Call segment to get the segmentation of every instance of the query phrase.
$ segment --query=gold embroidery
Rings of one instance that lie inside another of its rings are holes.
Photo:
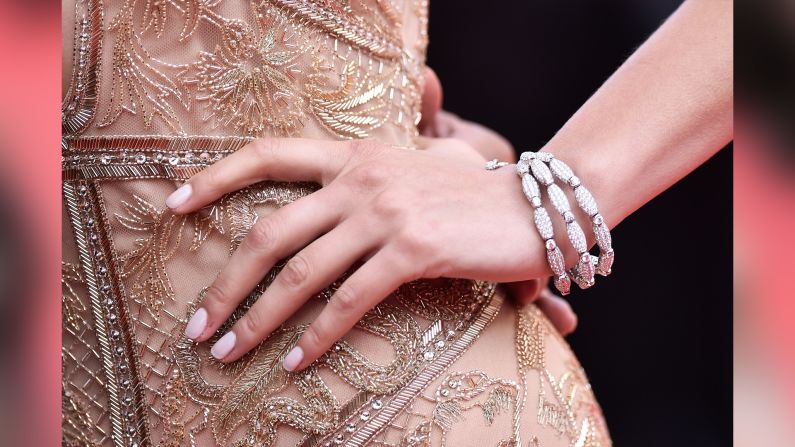
[[[305,98],[301,95],[295,79],[302,71],[297,61],[307,50],[310,35],[302,29],[290,26],[285,18],[262,5],[254,6],[257,18],[254,29],[240,21],[217,18],[222,28],[223,44],[216,46],[213,52],[201,52],[199,61],[191,64],[181,76],[184,84],[196,84],[200,101],[206,101],[207,119],[212,119],[216,126],[229,126],[251,135],[261,135],[266,131],[285,136],[293,135],[300,129],[305,119]]]
[[[66,262],[62,262],[62,321],[66,328],[72,333],[77,334],[87,327],[82,315],[89,310],[75,292],[75,284],[84,284],[84,280],[78,266]]]
[[[133,16],[136,0],[126,0],[121,10],[112,20],[108,30],[117,35],[113,46],[112,67],[112,82],[110,94],[110,103],[103,119],[98,123],[98,127],[106,127],[116,121],[123,112],[141,116],[145,127],[150,128],[155,118],[159,118],[173,132],[182,134],[182,129],[171,101],[173,97],[187,109],[188,103],[188,95],[179,85],[172,81],[172,77],[162,71],[166,66],[152,57],[143,45],[139,35],[135,31]]]
[[[422,396],[422,398],[435,404],[430,416],[423,416],[419,423],[405,433],[400,442],[400,446],[430,446],[435,426],[441,431],[441,445],[446,445],[446,434],[453,429],[454,425],[464,420],[465,413],[479,407],[486,427],[492,425],[496,416],[501,413],[508,412],[515,415],[518,408],[518,400],[520,393],[520,386],[512,381],[492,378],[482,371],[471,371],[466,373],[458,372],[445,376],[437,388],[433,397]]]
[[[193,101],[203,104],[204,118],[214,128],[223,127],[254,136],[266,135],[289,136],[299,134],[310,115],[335,136],[345,138],[366,138],[389,121],[412,136],[417,134],[415,126],[419,119],[422,55],[402,51],[401,17],[390,0],[357,0],[355,7],[344,0],[303,1],[283,0],[251,0],[250,7],[254,19],[250,22],[224,16],[217,12],[220,1],[178,0],[147,0],[140,15],[140,32],[136,17],[140,0],[126,0],[107,29],[114,36],[109,103],[98,127],[108,127],[126,114],[140,117],[145,128],[152,129],[157,122],[176,135],[185,135],[180,117],[189,111]],[[150,32],[156,40],[163,38],[170,10],[180,11],[183,24],[178,41],[188,41],[202,23],[218,35],[220,42],[212,49],[198,51],[190,63],[170,63],[155,57],[145,45],[143,37]]]
[[[92,441],[90,433],[94,430],[90,418],[87,411],[82,406],[64,387],[62,390],[62,447],[93,447],[98,445]]]

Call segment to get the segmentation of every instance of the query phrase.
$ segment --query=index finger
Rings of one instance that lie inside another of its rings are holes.
[[[216,200],[225,194],[264,180],[293,181],[314,181],[325,185],[336,177],[349,158],[350,150],[345,142],[294,138],[261,138],[253,141],[234,153],[222,159],[195,175],[166,199],[166,205],[177,213],[186,213],[194,211]]]

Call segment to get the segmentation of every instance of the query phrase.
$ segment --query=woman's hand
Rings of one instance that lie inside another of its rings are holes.
[[[283,364],[288,371],[306,367],[353,327],[362,316],[402,284],[420,278],[452,277],[497,281],[514,281],[549,276],[543,245],[532,226],[532,213],[513,169],[507,168],[490,172],[471,162],[440,154],[465,143],[444,139],[424,140],[425,150],[396,149],[373,141],[336,142],[301,139],[259,139],[201,172],[169,197],[166,204],[178,213],[192,212],[218,199],[224,194],[264,180],[291,181],[317,181],[323,188],[276,211],[257,222],[209,289],[205,299],[186,330],[189,337],[200,342],[208,339],[277,261],[296,253],[252,308],[211,348],[214,356],[223,361],[235,360],[257,345],[307,301],[357,263],[365,261],[338,289],[322,312],[302,336]]]
[[[464,141],[467,145],[458,147],[439,146],[438,153],[461,159],[470,159],[480,167],[489,159],[495,158],[512,162],[516,161],[516,154],[510,142],[488,127],[463,119],[456,115],[442,109],[442,86],[434,71],[427,67],[425,74],[425,82],[422,100],[422,118],[419,127],[423,136],[435,138],[452,138]],[[509,297],[519,305],[525,305],[535,302],[561,334],[566,335],[574,331],[577,324],[577,318],[568,302],[554,294],[545,286],[548,282],[548,278],[542,278],[510,283],[504,285]]]

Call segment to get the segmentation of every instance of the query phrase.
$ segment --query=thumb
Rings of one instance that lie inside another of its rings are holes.
[[[434,71],[430,68],[426,67],[424,75],[424,82],[423,93],[421,101],[421,119],[418,126],[421,134],[426,135],[432,130],[437,113],[441,110],[442,104],[442,87],[439,79]]]

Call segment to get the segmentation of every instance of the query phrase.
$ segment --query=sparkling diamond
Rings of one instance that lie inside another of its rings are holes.
[[[530,201],[530,202],[533,207],[534,208],[538,208],[542,206],[542,202],[540,198],[538,197],[532,197]]]
[[[554,181],[552,174],[548,167],[545,163],[538,159],[531,159],[530,162],[530,167],[535,178],[541,183],[545,185],[551,185]]]
[[[551,161],[554,157],[553,154],[546,152],[540,151],[542,152],[536,152],[536,158],[537,158],[542,161],[547,163]]]
[[[360,419],[364,420],[368,420],[370,418],[371,414],[369,411],[365,411],[361,413],[360,418]]]
[[[523,161],[528,161],[532,159],[536,156],[535,152],[534,152],[526,151],[528,152],[523,152],[520,156],[520,160]]]
[[[380,399],[376,399],[372,402],[371,406],[373,409],[378,410],[382,408],[383,407],[383,403]]]
[[[569,202],[565,194],[561,188],[558,185],[552,184],[547,187],[547,192],[553,205],[558,212],[562,215],[571,210]]]
[[[106,153],[107,154],[102,154],[100,157],[100,161],[102,164],[106,164],[106,165],[110,163],[112,159],[112,157],[111,155]]]
[[[603,217],[599,214],[595,214],[597,215],[593,216],[593,223],[597,225],[601,225],[604,221]]]
[[[612,266],[614,259],[614,252],[612,249],[605,252],[600,253],[596,270],[597,273],[603,276],[608,276],[611,272]]]
[[[528,161],[524,160],[520,160],[517,164],[517,172],[519,175],[523,175],[529,173],[530,169]]]
[[[535,197],[540,197],[540,191],[538,183],[535,180],[530,174],[526,174],[522,176],[522,183],[523,191],[527,198],[530,200]]]
[[[553,272],[556,276],[565,275],[565,261],[563,255],[561,251],[557,246],[552,249],[547,251],[547,259],[550,267]]]
[[[349,423],[345,425],[345,431],[351,433],[354,431],[355,431],[355,425]]]
[[[571,286],[571,281],[569,277],[565,273],[562,275],[553,277],[553,282],[557,290],[564,296],[569,295]]]
[[[556,159],[552,159],[549,163],[550,168],[554,175],[560,179],[565,182],[569,182],[570,178],[575,175],[574,174],[570,167],[560,160]]]
[[[169,163],[172,165],[177,165],[180,161],[180,159],[178,155],[173,155],[169,157]]]
[[[584,186],[580,186],[574,189],[574,194],[578,204],[590,217],[598,213],[597,206],[594,198],[590,192]]]
[[[570,240],[574,248],[578,253],[582,253],[587,252],[587,245],[585,236],[582,229],[576,221],[567,223],[567,233]]]
[[[146,161],[146,155],[142,153],[140,153],[135,156],[135,161],[140,164],[145,163]]]
[[[595,236],[597,244],[602,252],[606,251],[611,249],[612,243],[611,235],[608,228],[606,224],[602,223],[601,225],[597,224],[593,225],[593,229]]]
[[[542,238],[542,239],[546,240],[550,239],[554,236],[552,222],[548,213],[544,208],[536,208],[534,211],[534,218],[535,224]]]
[[[554,239],[547,239],[545,245],[547,250],[554,250],[557,246],[556,241],[555,243]]]
[[[582,289],[590,288],[594,283],[594,279],[595,269],[591,259],[591,255],[586,253],[581,256],[574,273],[573,278]]]
[[[432,360],[434,356],[434,353],[431,351],[425,351],[423,355],[425,360]]]
[[[569,180],[569,185],[573,188],[580,186],[581,182],[579,178],[576,176],[572,176]]]

